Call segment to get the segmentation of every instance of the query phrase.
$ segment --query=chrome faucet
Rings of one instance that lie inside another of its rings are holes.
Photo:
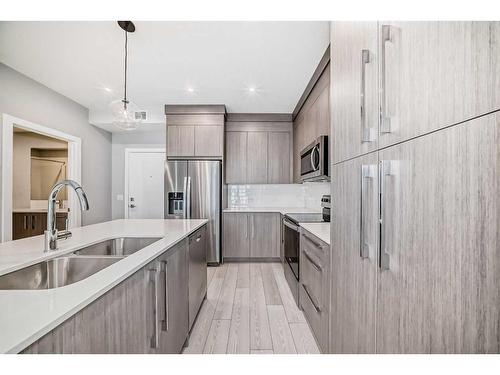
[[[66,186],[70,186],[77,193],[82,211],[89,210],[89,204],[85,192],[79,184],[72,180],[63,180],[54,185],[49,195],[48,200],[47,225],[47,229],[45,232],[45,252],[51,251],[57,249],[57,240],[62,238],[66,239],[71,237],[71,233],[67,228],[63,231],[58,231],[56,227],[56,197],[61,189]]]

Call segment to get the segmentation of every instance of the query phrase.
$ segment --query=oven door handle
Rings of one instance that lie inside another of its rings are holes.
[[[293,230],[298,232],[299,231],[299,227],[293,224],[286,220],[283,220],[283,224]]]

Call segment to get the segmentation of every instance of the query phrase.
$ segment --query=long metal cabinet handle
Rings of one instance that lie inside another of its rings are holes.
[[[27,215],[23,215],[24,222],[23,223],[23,229],[26,230],[28,229],[27,218],[28,216]]]
[[[183,209],[183,218],[186,219],[187,217],[187,203],[188,205],[187,198],[187,177],[184,177],[183,182],[183,200],[184,204]]]
[[[165,290],[164,301],[164,319],[162,322],[162,330],[164,331],[168,331],[169,329],[169,295],[168,274],[168,261],[162,261],[162,265],[164,269],[164,286]]]
[[[381,160],[379,165],[380,203],[380,243],[379,266],[381,269],[388,270],[390,269],[390,255],[387,251],[386,247],[385,224],[386,221],[385,216],[385,200],[386,196],[385,189],[385,176],[394,176],[397,172],[397,166],[396,161],[385,160]]]
[[[366,120],[366,64],[370,63],[370,52],[366,49],[361,49],[361,76],[360,99],[360,109],[361,131],[361,136],[362,142],[373,142],[373,128],[367,127]]]
[[[321,244],[315,241],[310,237],[303,232],[302,235],[316,247],[319,248],[321,248],[322,250],[323,246]]]
[[[306,251],[304,249],[304,255],[312,266],[319,272],[323,272],[323,271],[322,267],[315,262],[312,258],[310,254]]]
[[[190,219],[191,217],[191,177],[187,177],[187,208],[186,206],[187,218]]]
[[[372,180],[375,176],[375,171],[376,165],[361,165],[361,188],[360,211],[360,256],[362,259],[369,258],[370,250],[371,246],[367,240],[366,231],[364,223],[364,211],[365,203],[364,205],[365,198],[367,191],[367,187],[368,181]]]
[[[255,233],[255,215],[252,214],[251,216],[252,230],[251,234],[251,238],[254,239]]]
[[[390,25],[382,25],[382,33],[381,56],[381,92],[380,115],[380,133],[392,133],[391,123],[391,119],[388,115],[387,106],[387,89],[386,80],[387,76],[386,67],[386,42],[392,42],[392,33]]]
[[[322,312],[321,311],[321,309],[317,304],[312,297],[307,285],[303,283],[304,284],[302,284],[305,291],[313,305],[313,306],[318,313]]]
[[[153,283],[154,297],[154,304],[153,308],[154,316],[154,329],[153,333],[151,337],[150,346],[154,349],[158,348],[159,343],[158,310],[158,268],[156,267],[149,270],[150,274],[150,282]]]

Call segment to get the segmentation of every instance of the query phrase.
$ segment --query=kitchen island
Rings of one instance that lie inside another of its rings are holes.
[[[82,280],[59,288],[36,290],[0,290],[0,353],[18,353],[52,331],[124,281],[132,276],[156,259],[163,256],[187,238],[207,223],[206,219],[191,219],[189,220],[118,220],[72,229],[72,238],[60,241],[58,250],[47,253],[43,252],[44,238],[40,236],[0,244],[0,276],[50,259],[71,254],[80,249],[109,239],[123,237],[161,238],[159,240],[127,256]],[[157,346],[160,340],[158,330],[154,333]],[[155,319],[159,317],[155,311]],[[104,336],[107,332],[99,332]]]

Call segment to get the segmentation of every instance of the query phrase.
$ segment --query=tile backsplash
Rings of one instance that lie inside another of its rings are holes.
[[[306,207],[316,209],[320,209],[321,205],[321,197],[325,194],[330,194],[330,183],[326,182],[312,182],[300,184],[276,184],[254,185],[228,185],[228,205],[230,208],[235,207]]]

